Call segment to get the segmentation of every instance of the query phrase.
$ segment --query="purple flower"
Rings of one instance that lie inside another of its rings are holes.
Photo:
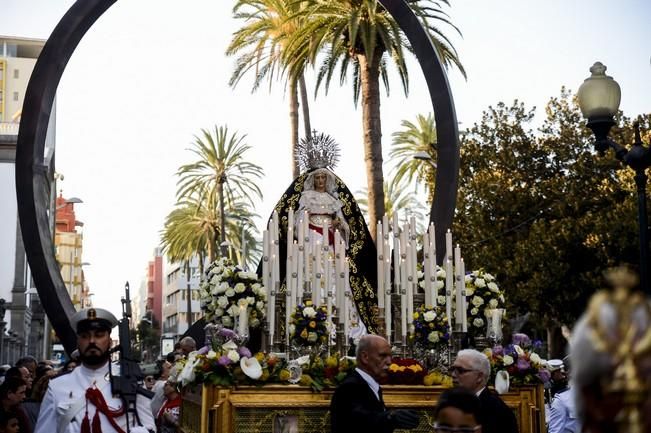
[[[530,367],[530,363],[526,360],[522,358],[518,358],[517,363],[517,368],[522,371],[528,370]]]
[[[250,358],[252,354],[248,348],[244,346],[243,346],[238,349],[238,352],[241,357],[245,357]]]
[[[522,333],[517,333],[512,335],[512,343],[521,347],[527,347],[531,344],[531,340],[530,339],[526,334]]]
[[[220,328],[219,335],[220,335],[226,339],[232,339],[236,337],[237,335],[234,331],[228,328],[222,328],[221,330]]]
[[[497,345],[493,347],[492,350],[493,355],[499,356],[504,354],[504,350],[503,346],[499,345]]]
[[[533,346],[534,350],[537,350],[542,348],[542,341],[540,340],[534,340],[533,342]]]
[[[538,373],[538,376],[543,383],[546,384],[550,381],[551,375],[550,377],[550,372],[546,369],[540,369]]]
[[[199,355],[203,355],[208,353],[210,349],[210,348],[207,344],[200,349],[198,350],[197,354]]]
[[[231,362],[230,358],[228,356],[224,355],[222,355],[218,360],[218,364],[222,366],[228,366]]]
[[[506,348],[503,349],[503,354],[513,356],[517,356],[517,353],[515,349],[513,344],[509,344]]]

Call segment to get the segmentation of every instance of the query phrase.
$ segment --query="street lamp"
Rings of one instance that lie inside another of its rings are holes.
[[[609,147],[615,151],[616,158],[634,170],[638,197],[638,212],[640,251],[640,287],[645,293],[650,294],[648,274],[649,247],[646,196],[646,188],[647,176],[644,171],[651,165],[651,153],[649,148],[644,147],[641,141],[638,121],[634,123],[635,133],[635,141],[629,150],[607,137],[611,128],[615,124],[614,117],[619,107],[621,92],[619,85],[613,78],[605,74],[606,66],[597,61],[590,69],[591,74],[580,87],[578,93],[579,104],[584,117],[588,119],[587,125],[593,132],[595,136],[595,148],[602,156]]]
[[[433,168],[437,168],[437,164],[436,163],[430,155],[430,154],[425,151],[417,151],[413,156],[414,159],[428,162]]]

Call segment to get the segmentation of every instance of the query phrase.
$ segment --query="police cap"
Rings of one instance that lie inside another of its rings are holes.
[[[75,313],[70,320],[73,328],[79,335],[79,333],[91,330],[102,330],[109,331],[118,324],[118,321],[112,313],[104,309],[98,308],[86,308],[88,309],[83,309]]]

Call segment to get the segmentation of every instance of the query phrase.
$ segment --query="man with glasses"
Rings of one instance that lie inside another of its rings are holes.
[[[454,385],[467,390],[476,395],[480,401],[482,428],[482,433],[518,433],[517,421],[513,412],[500,398],[496,393],[488,389],[487,385],[490,375],[490,364],[487,357],[480,352],[472,349],[465,349],[458,352],[456,359],[450,369]]]
[[[387,340],[380,336],[368,334],[362,337],[357,345],[356,352],[357,367],[347,376],[334,392],[330,407],[332,433],[357,433],[366,431],[376,433],[391,433],[396,429],[409,429],[417,427],[419,423],[418,414],[412,410],[404,409],[388,410],[384,403],[380,383],[387,378],[389,367],[391,363],[391,348]]]
[[[454,388],[445,391],[441,394],[434,412],[435,416],[435,422],[433,426],[435,433],[481,433],[482,429],[480,415],[480,401],[472,392],[462,388]]]

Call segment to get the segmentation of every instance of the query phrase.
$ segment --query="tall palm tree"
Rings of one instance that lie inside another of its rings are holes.
[[[285,79],[289,97],[289,107],[291,130],[292,167],[294,179],[299,175],[299,168],[295,158],[299,139],[298,90],[300,88],[305,134],[310,139],[311,131],[308,102],[303,71],[306,65],[306,57],[297,57],[286,63],[283,57],[283,52],[290,37],[301,25],[297,14],[303,6],[304,2],[293,0],[238,0],[233,10],[235,18],[243,20],[246,25],[235,32],[227,50],[227,56],[242,52],[236,61],[236,66],[229,83],[233,88],[247,72],[253,70],[254,75],[253,91],[257,90],[263,80],[267,77],[270,87],[274,79]]]
[[[369,212],[370,227],[375,227],[376,222],[385,212],[384,205],[380,109],[380,79],[388,93],[389,87],[387,64],[392,61],[397,70],[404,92],[408,92],[408,76],[404,51],[411,51],[408,41],[391,15],[375,0],[309,0],[309,6],[299,11],[304,20],[299,30],[294,33],[285,53],[291,59],[298,59],[308,55],[310,62],[315,63],[318,56],[326,51],[317,74],[317,90],[323,81],[327,88],[338,67],[340,84],[345,82],[348,72],[352,68],[354,102],[357,103],[361,93],[364,144],[370,207]],[[410,5],[427,30],[441,60],[446,67],[453,65],[465,74],[456,52],[450,41],[435,24],[442,23],[459,32],[439,6],[442,2],[448,5],[448,0],[438,2],[423,0],[412,0]]]
[[[402,130],[397,131],[392,134],[392,148],[389,154],[390,158],[395,162],[395,175],[392,181],[392,185],[401,185],[404,181],[411,183],[415,180],[426,184],[429,203],[432,199],[434,187],[436,152],[437,135],[435,122],[432,112],[427,115],[417,114],[416,123],[406,120],[401,121]],[[416,158],[419,154],[426,157]]]
[[[200,206],[211,206],[215,203],[219,203],[220,246],[226,241],[226,227],[225,208],[227,203],[235,203],[236,196],[252,206],[254,197],[261,198],[261,191],[255,180],[262,178],[263,171],[261,167],[245,160],[245,154],[251,147],[243,141],[246,136],[238,137],[236,132],[229,134],[227,127],[215,127],[214,132],[202,129],[202,136],[195,137],[194,145],[190,150],[199,158],[194,162],[181,166],[177,173],[179,177],[177,195],[179,199],[192,197]],[[212,262],[215,258],[215,252],[211,250],[209,258]],[[222,246],[222,255],[225,255],[225,250]]]

